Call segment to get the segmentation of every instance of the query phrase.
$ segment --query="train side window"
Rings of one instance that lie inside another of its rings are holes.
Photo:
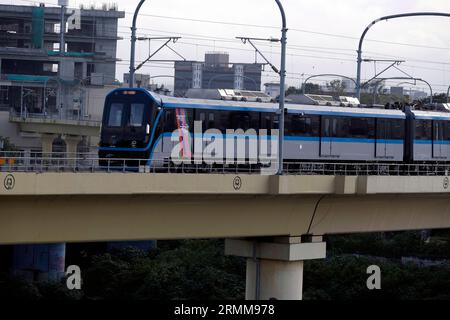
[[[310,116],[292,115],[290,119],[290,127],[289,134],[293,136],[318,136],[319,132],[319,118],[314,116]]]
[[[279,122],[280,124],[279,117],[278,115],[272,115],[272,127],[270,129],[278,130],[280,129]]]
[[[383,140],[388,138],[387,135],[386,128],[387,124],[387,120],[385,119],[377,119],[376,122],[376,139],[379,140]]]
[[[251,128],[251,121],[250,114],[246,112],[232,112],[230,113],[231,121],[232,129],[241,129],[245,131]]]
[[[320,134],[324,137],[330,137],[330,127],[331,119],[329,118],[324,117],[322,120],[322,134]]]
[[[202,130],[205,131],[207,129],[206,126],[206,114],[205,112],[200,110],[201,111],[196,111],[196,121],[200,121],[202,126]]]
[[[418,130],[416,133],[416,139],[419,140],[431,140],[432,138],[432,124],[431,120],[420,120],[418,124]]]
[[[367,138],[371,139],[375,137],[374,129],[375,123],[374,119],[368,118],[350,118],[348,122],[348,129],[349,137],[358,138]]]
[[[206,130],[207,129],[214,129],[215,127],[215,113],[213,112],[209,112],[208,117],[208,121]]]
[[[250,128],[255,129],[257,132],[260,128],[259,119],[259,113],[255,112],[250,112]]]
[[[171,109],[167,109],[166,111],[165,109],[164,120],[164,124],[163,129],[164,127],[164,132],[168,132],[171,133],[176,129],[175,122],[175,110]]]
[[[445,121],[444,124],[444,140],[450,141],[450,121]]]
[[[215,128],[222,132],[223,133],[225,133],[227,129],[231,129],[230,121],[229,116],[229,111],[216,111],[214,112],[216,121],[215,122]]]
[[[262,113],[261,118],[261,129],[271,129],[272,125],[272,114]]]
[[[432,138],[432,133],[431,120],[416,120],[415,135],[415,139],[418,140],[431,140]]]
[[[405,124],[403,120],[388,120],[391,122],[393,130],[392,134],[391,139],[399,140],[403,140],[405,136]]]
[[[124,110],[124,104],[122,103],[112,103],[110,107],[108,119],[108,126],[111,127],[121,127],[122,125]]]
[[[444,139],[444,135],[445,129],[444,122],[440,121],[433,121],[433,139],[439,141],[445,140]]]

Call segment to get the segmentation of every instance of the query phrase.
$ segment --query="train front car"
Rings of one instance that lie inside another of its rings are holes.
[[[100,167],[118,167],[137,168],[145,164],[150,155],[154,131],[153,124],[161,106],[161,102],[159,98],[148,91],[144,89],[116,89],[106,97],[103,116],[99,151]]]

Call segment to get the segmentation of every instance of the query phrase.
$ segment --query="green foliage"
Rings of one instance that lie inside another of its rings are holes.
[[[376,299],[405,300],[429,299],[450,300],[450,269],[440,267],[420,268],[412,266],[402,266],[386,259],[351,256],[336,256],[325,260],[309,261],[305,263],[304,294],[304,300],[372,300]],[[369,265],[378,265],[381,270],[381,290],[368,290],[366,284],[368,276],[366,270]]]
[[[305,93],[308,94],[320,94],[321,92],[320,86],[316,84],[310,83],[306,83],[305,85],[304,83],[305,89]],[[301,88],[297,88],[292,86],[286,90],[286,96],[292,95],[295,94],[301,94],[303,93]]]
[[[122,249],[102,254],[85,254],[82,260],[82,291],[68,291],[63,283],[27,283],[17,279],[8,279],[7,275],[0,273],[0,300],[15,298],[23,300],[92,300],[117,299],[136,300],[210,300],[223,299],[227,300],[244,299],[245,287],[245,259],[225,256],[223,240],[189,240],[187,241],[158,241],[158,248],[146,252],[132,248]],[[400,258],[406,256],[412,256],[430,259],[448,259],[450,248],[448,239],[450,231],[434,232],[430,242],[424,242],[420,232],[375,233],[371,234],[327,236],[328,258],[324,260],[306,261],[304,273],[304,298],[308,300],[363,300],[386,299],[402,300],[423,299],[450,299],[450,268],[445,266],[420,268],[412,265],[401,265]],[[366,270],[369,265],[378,265],[381,269],[382,290],[368,290],[366,284],[368,276]]]
[[[30,301],[53,300],[77,300],[82,299],[83,293],[78,291],[71,291],[67,289],[64,280],[60,282],[28,282],[22,279],[13,277],[12,279],[5,274],[0,274],[0,301],[9,300],[23,300]]]
[[[180,246],[167,250],[161,248],[154,250],[147,255],[143,252],[135,249],[128,249],[117,251],[111,254],[105,254],[95,257],[91,266],[85,273],[83,287],[87,298],[98,299],[163,299],[169,300],[174,299],[243,299],[245,291],[245,263],[241,259],[224,256],[224,250],[222,241],[182,241]]]
[[[2,140],[4,144],[3,147],[3,151],[16,151],[18,150],[16,146],[15,145],[11,143],[9,138],[0,136],[0,140]]]
[[[396,259],[403,257],[408,257],[412,256],[420,258],[433,259],[448,259],[450,251],[450,242],[445,239],[441,240],[437,238],[432,238],[430,242],[425,243],[422,239],[420,232],[401,232],[397,233],[377,233],[341,236],[331,236],[327,238],[328,249],[335,254],[360,254],[384,257]]]
[[[302,92],[302,90],[298,88],[291,86],[286,90],[286,96],[292,95],[295,94],[301,94]]]
[[[332,93],[338,96],[342,96],[345,95],[346,91],[346,87],[345,83],[340,80],[336,80],[338,79],[334,80],[330,81],[332,82],[327,82],[326,86]]]

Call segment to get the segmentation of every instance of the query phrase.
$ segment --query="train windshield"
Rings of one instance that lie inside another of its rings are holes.
[[[140,127],[143,125],[144,117],[144,104],[136,104],[134,103],[130,105],[130,107],[129,126],[134,127]]]
[[[110,107],[108,121],[108,126],[111,127],[121,127],[122,125],[124,112],[125,106],[123,103],[112,103]]]
[[[144,103],[130,103],[132,104],[114,102],[110,104],[109,109],[107,120],[107,124],[110,128],[127,126],[130,127],[140,127],[144,125],[145,107]]]

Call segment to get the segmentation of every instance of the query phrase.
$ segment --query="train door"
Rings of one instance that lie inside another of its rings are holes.
[[[376,135],[375,158],[386,158],[387,156],[387,140],[389,136],[388,132],[390,127],[386,119],[376,119]]]
[[[333,149],[334,139],[337,135],[337,119],[332,117],[322,117],[322,125],[320,147],[320,157],[333,157]]]
[[[443,149],[444,145],[444,122],[440,121],[433,121],[433,137],[432,148],[433,158],[442,159],[445,153]]]

